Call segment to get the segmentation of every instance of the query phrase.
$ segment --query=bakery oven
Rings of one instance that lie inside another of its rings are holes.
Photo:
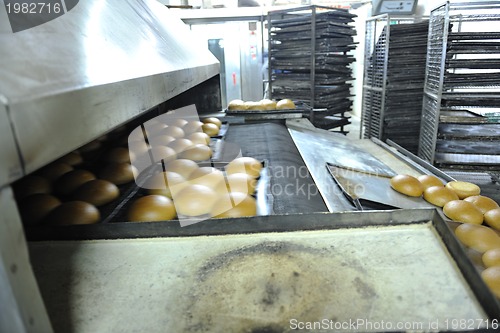
[[[81,2],[65,15],[38,27],[14,34],[2,19],[0,43],[12,47],[0,49],[2,64],[0,124],[2,140],[0,251],[1,314],[0,330],[11,332],[99,332],[103,331],[200,332],[253,332],[330,331],[449,330],[462,329],[457,318],[484,329],[500,314],[498,302],[481,280],[471,256],[453,236],[454,224],[425,200],[411,199],[390,190],[389,178],[397,174],[434,174],[446,182],[452,178],[401,149],[375,140],[356,140],[313,127],[302,115],[310,110],[253,113],[222,112],[218,62],[173,14],[155,1],[123,1],[118,5],[95,0]],[[216,184],[200,199],[194,191],[181,199],[182,192],[200,185],[190,173],[208,171],[223,178],[223,191],[240,193],[229,197],[228,207],[218,211],[196,210],[222,196]],[[191,134],[188,123],[200,128],[190,140],[206,139],[201,157],[171,143],[168,136],[182,142]],[[153,196],[176,205],[137,209],[139,200]],[[230,163],[243,157],[258,163],[232,173]],[[105,180],[113,186],[76,192],[89,184]],[[74,211],[60,207],[75,201],[88,203]],[[159,174],[164,187],[147,186]],[[178,192],[172,172],[184,178]],[[57,200],[35,201],[40,195],[51,196]],[[184,137],[171,131],[173,127],[183,128]],[[176,165],[177,160],[191,161]]]

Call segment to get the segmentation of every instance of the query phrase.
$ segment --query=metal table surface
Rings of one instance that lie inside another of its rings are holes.
[[[298,149],[330,212],[337,211],[353,210],[354,208],[344,197],[338,186],[333,179],[326,167],[327,162],[376,173],[383,173],[408,174],[416,176],[422,174],[408,164],[402,161],[370,140],[365,139],[355,140],[348,138],[343,135],[312,127],[307,120],[287,120],[287,127]],[[387,180],[380,180],[374,185],[380,187],[380,191],[385,191],[390,194],[391,190]],[[430,207],[422,200],[413,207]],[[413,208],[408,206],[404,208]]]
[[[400,322],[411,326],[414,331],[448,330],[453,319],[479,320],[483,326],[487,317],[453,258],[458,254],[448,244],[457,241],[446,236],[450,232],[437,227],[447,225],[429,210],[370,214],[353,212],[304,216],[304,227],[324,225],[320,229],[296,232],[292,230],[270,233],[233,234],[237,224],[251,226],[261,218],[238,219],[224,231],[213,224],[214,229],[228,233],[210,236],[51,242],[30,242],[31,255],[40,288],[56,331],[89,332],[113,331],[128,332],[144,331],[153,332],[292,332],[294,320],[308,322],[325,320],[340,323],[356,320],[355,330],[380,331],[382,320],[394,330]],[[290,216],[282,216],[280,225],[285,229]],[[471,263],[457,261],[462,269]]]

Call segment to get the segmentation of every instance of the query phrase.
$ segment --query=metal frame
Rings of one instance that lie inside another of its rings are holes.
[[[309,5],[300,7],[269,11],[267,15],[268,31],[268,76],[269,80],[268,84],[269,98],[272,98],[272,71],[271,60],[272,56],[271,54],[272,40],[271,35],[273,24],[272,26],[273,17],[279,17],[283,18],[285,15],[299,12],[310,11],[311,13],[311,44],[310,48],[311,52],[310,67],[310,81],[311,85],[310,90],[311,92],[309,104],[310,103],[311,110],[309,114],[309,118],[314,124],[315,114],[315,98],[316,90],[315,92],[316,78],[315,76],[316,72],[316,60],[315,56],[316,52],[316,18],[317,10],[333,10],[334,8],[326,6],[316,5]]]
[[[442,96],[442,89],[444,78],[444,70],[446,58],[446,52],[448,36],[449,16],[449,1],[431,11],[429,22],[428,48],[426,62],[426,71],[424,87],[424,95],[421,126],[421,132],[419,142],[418,156],[429,162],[433,163],[435,155],[435,148],[437,140],[437,136],[439,119],[439,112]]]
[[[382,131],[385,103],[385,98],[387,75],[387,67],[389,46],[390,26],[388,13],[370,18],[366,20],[364,67],[362,108],[361,127],[361,134],[363,138],[375,137],[382,140]],[[386,29],[386,35],[383,39],[378,34],[379,21]],[[382,53],[383,61],[379,61],[377,54],[381,49]]]
[[[314,115],[315,83],[315,68],[316,64],[315,60],[316,46],[316,9],[323,9],[327,10],[332,8],[321,6],[316,6],[312,5],[309,6],[285,9],[281,10],[269,11],[267,15],[268,31],[268,79],[269,77],[268,87],[269,95],[272,99],[272,71],[271,62],[272,54],[271,56],[272,39],[271,37],[273,16],[277,16],[283,18],[285,15],[298,12],[311,10],[311,65],[310,76],[311,88],[310,108],[311,106],[310,117],[311,121],[313,121]]]
[[[424,17],[413,18],[409,17],[396,17],[389,14],[377,15],[366,20],[365,30],[365,43],[364,66],[362,108],[361,127],[360,138],[376,138],[382,141],[386,134],[384,127],[384,123],[386,115],[386,94],[388,75],[391,26],[391,22],[397,21],[400,24],[408,24],[420,22]],[[385,27],[385,36],[381,33],[384,32]]]
[[[492,86],[487,88],[496,88],[498,91],[490,91],[490,94],[484,94],[484,89],[479,92],[472,90],[479,87],[485,88],[485,85],[463,87],[458,84],[447,84],[445,75],[448,71],[454,73],[456,69],[449,69],[447,65],[447,59],[454,55],[448,51],[448,41],[451,28],[453,25],[453,31],[462,32],[464,22],[475,22],[500,21],[500,15],[498,11],[500,3],[492,1],[474,2],[459,2],[455,3],[448,1],[431,11],[429,27],[426,73],[418,156],[431,164],[454,165],[460,165],[460,168],[471,168],[466,165],[484,164],[489,165],[496,163],[490,159],[492,155],[472,154],[460,154],[444,151],[436,152],[440,124],[445,122],[441,117],[441,111],[449,110],[453,111],[481,107],[462,105],[443,107],[443,100],[447,98],[457,98],[461,99],[487,97],[497,99],[500,107],[500,94],[497,87]],[[490,14],[490,9],[496,9],[496,13]],[[484,163],[485,160],[491,160],[489,163]]]

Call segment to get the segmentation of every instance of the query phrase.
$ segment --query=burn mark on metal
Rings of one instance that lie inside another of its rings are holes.
[[[368,298],[372,298],[377,296],[377,295],[373,288],[368,285],[364,282],[358,277],[357,277],[353,280],[353,284],[359,294],[368,299]]]
[[[213,258],[200,268],[198,272],[198,276],[201,281],[205,281],[209,275],[226,266],[236,260],[239,260],[246,256],[258,254],[263,255],[270,254],[291,256],[291,253],[298,253],[296,252],[315,254],[324,254],[328,252],[328,249],[321,249],[309,247],[299,244],[288,242],[263,242],[254,245],[238,248],[217,256]],[[299,276],[300,272],[294,272],[294,276]]]
[[[270,325],[272,326],[257,327],[251,330],[250,333],[279,333],[284,332],[283,328]]]

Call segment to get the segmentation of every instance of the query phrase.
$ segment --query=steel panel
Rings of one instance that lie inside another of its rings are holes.
[[[1,187],[20,177],[23,171],[19,153],[16,144],[14,135],[8,115],[6,105],[0,95],[0,142],[1,146],[0,153],[0,159],[1,163],[0,172],[0,187]]]
[[[0,225],[0,287],[2,291],[0,295],[1,310],[0,315],[0,332],[18,333],[25,332],[36,332],[49,333],[53,331],[38,288],[32,269],[23,230],[12,191],[10,187],[0,187],[0,212],[2,212],[2,219]]]
[[[327,317],[338,323],[359,317],[374,322],[420,322],[424,325],[414,331],[446,330],[446,322],[456,318],[482,320],[479,326],[484,326],[487,318],[496,318],[499,304],[488,291],[470,262],[464,260],[465,254],[443,221],[431,210],[404,210],[369,214],[344,213],[301,216],[300,232],[287,232],[296,216],[288,215],[273,218],[281,232],[229,232],[244,226],[255,230],[261,225],[268,229],[272,222],[262,223],[259,218],[238,219],[225,225],[224,234],[193,237],[159,237],[153,238],[55,242],[36,242],[30,244],[42,290],[47,296],[50,314],[54,315],[56,330],[65,331],[70,327],[79,332],[112,331],[156,331],[158,327],[169,332],[219,332],[268,331],[291,332],[290,320],[316,321]],[[358,327],[357,331],[381,331],[376,328]],[[168,228],[166,223],[153,223],[153,228]],[[214,229],[222,229],[219,224],[206,223]],[[461,303],[452,313],[449,309],[457,304],[457,298]],[[428,324],[438,321],[432,329]],[[136,224],[145,230],[145,224]]]
[[[10,45],[0,48],[0,75],[0,93],[6,97],[14,128],[25,164],[25,173],[30,173],[50,161],[103,134],[156,105],[218,74],[219,62],[176,16],[164,6],[153,0],[136,1],[128,0],[117,3],[97,0],[79,1],[73,9],[57,19],[24,31],[12,33],[7,19],[0,21],[0,45]],[[0,7],[0,16],[5,16],[5,6]]]

